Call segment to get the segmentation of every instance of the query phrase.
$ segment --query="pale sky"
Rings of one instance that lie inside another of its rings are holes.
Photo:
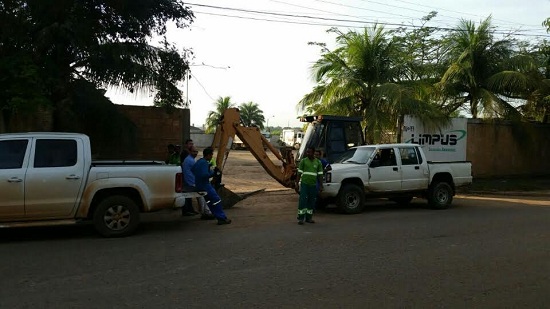
[[[251,101],[259,104],[270,126],[301,126],[296,116],[303,114],[296,106],[303,96],[311,91],[314,85],[311,76],[311,66],[320,56],[319,47],[307,45],[310,41],[327,43],[329,47],[334,45],[334,36],[325,32],[334,25],[345,31],[373,25],[376,21],[387,29],[394,28],[398,25],[420,24],[420,19],[434,9],[439,15],[428,26],[451,28],[458,24],[461,18],[478,22],[492,14],[493,24],[501,32],[518,30],[518,38],[531,39],[549,38],[541,24],[550,14],[550,0],[430,0],[253,0],[195,0],[188,2],[195,14],[195,20],[191,27],[181,30],[171,26],[167,38],[181,48],[191,48],[194,52],[191,81],[181,83],[184,96],[189,95],[192,125],[201,127],[205,122],[208,112],[215,109],[215,100],[219,97],[230,96],[233,102],[238,104]],[[152,105],[152,95],[133,94],[111,89],[106,93],[115,104]]]

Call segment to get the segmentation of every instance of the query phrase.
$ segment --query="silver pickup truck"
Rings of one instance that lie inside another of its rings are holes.
[[[90,141],[86,135],[69,133],[20,133],[16,134],[0,134],[0,227],[8,227],[73,224],[92,220],[97,232],[106,237],[126,236],[134,232],[140,221],[140,213],[183,206],[185,198],[199,196],[198,192],[184,193],[180,167],[151,161],[92,161]]]
[[[427,160],[421,147],[414,144],[382,144],[355,147],[350,149],[339,158],[335,163],[331,164],[332,170],[325,175],[324,191],[320,194],[321,199],[327,201],[334,199],[339,209],[346,213],[357,213],[363,211],[366,197],[379,197],[388,198],[398,203],[408,203],[415,197],[422,197],[427,199],[430,206],[437,209],[444,209],[450,206],[457,187],[470,185],[472,181],[471,162],[431,162]]]

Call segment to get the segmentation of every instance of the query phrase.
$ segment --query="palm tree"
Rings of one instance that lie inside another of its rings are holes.
[[[265,117],[264,117],[263,112],[259,107],[257,103],[251,102],[246,103],[242,103],[239,107],[241,121],[244,126],[256,126],[263,130],[264,128]]]
[[[215,130],[221,117],[222,117],[226,109],[235,107],[235,104],[231,102],[231,98],[229,96],[223,97],[220,96],[215,102],[216,108],[214,111],[209,111],[206,121],[206,133],[213,133]]]
[[[520,115],[515,108],[507,101],[507,97],[511,92],[505,89],[517,89],[525,78],[518,68],[525,65],[521,57],[514,58],[514,54],[511,40],[494,40],[490,16],[476,27],[474,22],[462,20],[455,31],[451,34],[448,43],[450,47],[450,64],[437,86],[441,93],[448,112],[454,111],[468,104],[468,110],[474,119],[482,115],[497,118],[516,118]],[[513,63],[518,65],[515,69]]]
[[[383,135],[388,132],[399,131],[404,114],[418,115],[422,120],[428,120],[438,113],[433,106],[429,104],[423,97],[426,92],[412,83],[403,81],[405,67],[402,58],[403,53],[394,39],[388,39],[388,34],[383,27],[375,26],[371,28],[366,28],[360,33],[351,31],[346,34],[333,29],[337,34],[337,47],[333,52],[323,47],[321,58],[313,65],[312,70],[317,84],[311,92],[303,97],[299,104],[302,109],[314,113],[330,113],[349,116],[362,116],[366,127],[368,143],[381,141]]]

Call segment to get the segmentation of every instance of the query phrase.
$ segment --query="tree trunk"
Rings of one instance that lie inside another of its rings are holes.
[[[396,135],[397,139],[396,143],[401,143],[402,134],[402,130],[404,123],[404,115],[402,114],[400,114],[398,118],[396,131]]]

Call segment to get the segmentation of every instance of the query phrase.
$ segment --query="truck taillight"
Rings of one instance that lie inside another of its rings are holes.
[[[182,173],[177,173],[175,177],[175,192],[180,193],[183,191],[183,180]]]
[[[329,172],[325,174],[325,183],[327,183],[331,182],[332,178],[331,180],[331,173]]]

